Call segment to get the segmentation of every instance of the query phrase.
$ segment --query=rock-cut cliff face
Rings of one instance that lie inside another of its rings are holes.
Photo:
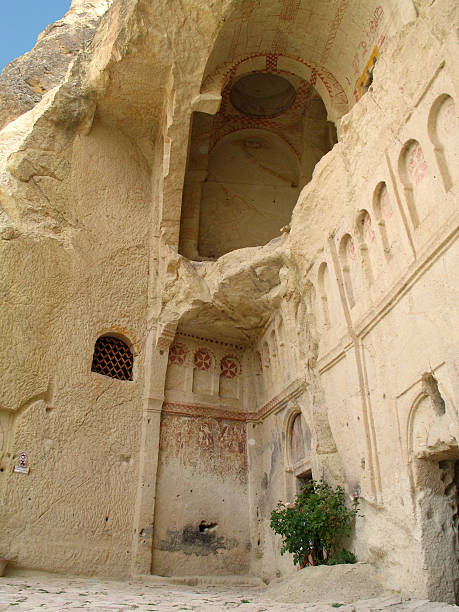
[[[358,493],[361,505],[351,546],[359,560],[374,564],[386,587],[425,598],[456,601],[459,449],[457,329],[457,247],[459,63],[457,59],[458,9],[448,0],[370,0],[366,2],[283,0],[77,0],[63,19],[47,28],[32,51],[5,68],[0,83],[0,499],[0,552],[16,567],[116,577],[150,574],[182,576],[256,575],[267,580],[295,569],[270,528],[270,513],[280,499],[290,501],[308,476],[343,486],[349,501]],[[260,98],[254,114],[245,114],[230,102],[245,77],[245,102]],[[271,94],[280,91],[280,106],[292,86],[296,101],[275,117],[263,114],[273,109]],[[26,453],[31,473],[13,471],[20,454]],[[321,55],[323,81],[310,69]],[[131,368],[124,376],[109,368],[116,362]],[[110,347],[110,358],[102,359],[101,347]]]
[[[32,50],[8,64],[0,75],[0,129],[13,120],[36,105],[45,93],[63,81],[70,63],[82,49],[86,48],[92,41],[101,17],[112,4],[112,0],[73,0],[71,7],[63,17],[49,26],[39,35],[36,43]]]

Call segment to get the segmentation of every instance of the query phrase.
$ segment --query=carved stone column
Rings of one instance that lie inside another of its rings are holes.
[[[168,349],[155,348],[156,330],[152,330],[149,334],[147,341],[145,366],[146,372],[145,393],[143,399],[143,406],[141,439],[139,455],[139,463],[137,493],[133,529],[133,539],[131,565],[131,576],[150,574],[152,559],[152,549],[157,470],[159,454],[160,425],[162,405],[164,400],[164,391],[168,357]]]
[[[191,260],[200,260],[198,249],[200,214],[200,210],[203,184],[207,176],[207,171],[199,170],[187,171],[184,188],[181,220],[180,239],[180,253]]]

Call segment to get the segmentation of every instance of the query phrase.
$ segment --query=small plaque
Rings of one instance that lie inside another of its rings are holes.
[[[28,458],[26,453],[22,451],[19,455],[17,463],[14,468],[13,472],[19,473],[28,474],[30,470],[28,466]]]
[[[23,467],[16,465],[14,468],[14,472],[19,473],[29,474],[30,468],[28,467]]]

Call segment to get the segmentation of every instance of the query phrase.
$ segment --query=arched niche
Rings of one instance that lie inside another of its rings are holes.
[[[355,293],[356,273],[355,275],[356,268],[357,256],[353,239],[351,235],[347,233],[341,239],[339,247],[339,255],[344,281],[345,290],[349,305],[352,308],[355,304]]]
[[[179,342],[175,342],[169,347],[168,364],[165,384],[166,390],[172,390],[185,391],[186,378],[185,371],[188,366],[189,368],[189,348],[186,344]]]
[[[193,113],[182,201],[179,252],[187,258],[197,260],[214,259],[236,249],[263,245],[281,234],[280,229],[288,224],[301,189],[311,178],[316,164],[332,147],[336,141],[336,130],[328,120],[324,103],[317,90],[304,78],[288,70],[276,69],[251,57],[242,72],[231,72],[222,84],[220,109],[213,116],[200,112]]]
[[[273,328],[270,333],[269,343],[271,348],[271,355],[273,363],[277,369],[279,363],[279,355],[278,342],[275,329]]]
[[[278,341],[279,357],[279,361],[281,368],[284,368],[285,364],[286,336],[285,332],[285,328],[282,314],[280,314],[278,319],[277,332]]]
[[[426,574],[427,596],[433,600],[459,604],[459,585],[457,579],[457,561],[459,557],[459,507],[459,452],[458,441],[452,435],[451,421],[448,417],[448,406],[439,405],[439,399],[444,401],[432,376],[426,375],[431,381],[415,400],[409,414],[407,434],[414,506],[424,567]]]
[[[262,345],[261,352],[262,358],[263,370],[264,390],[265,394],[270,392],[273,384],[273,378],[272,365],[271,354],[268,342],[265,340]]]
[[[387,41],[408,22],[417,16],[411,0],[369,0],[363,3],[333,2],[312,3],[301,0],[291,0],[280,3],[266,2],[242,2],[234,0],[229,3],[223,24],[217,36],[207,64],[203,80],[203,92],[219,93],[229,73],[237,75],[240,71],[250,69],[290,70],[311,82],[324,100],[330,120],[336,121],[359,100],[358,82],[365,71],[376,47],[381,54]]]
[[[375,220],[375,230],[380,248],[378,250],[380,254],[378,258],[379,269],[374,276],[382,273],[387,263],[399,261],[399,257],[406,257],[406,249],[404,240],[406,236],[402,218],[397,205],[391,197],[389,190],[385,181],[380,181],[376,186],[373,193],[372,206],[373,216]]]
[[[264,130],[240,130],[224,138],[210,154],[207,180],[203,183],[200,210],[199,237],[198,250],[200,256],[208,258],[217,258],[226,253],[239,248],[263,245],[280,234],[280,228],[288,223],[299,194],[299,173],[298,160],[288,143],[278,136]]]
[[[360,259],[363,270],[363,275],[368,285],[373,284],[373,268],[374,264],[371,260],[375,258],[374,246],[375,248],[375,234],[371,217],[368,211],[364,209],[358,212],[356,220],[356,235],[358,239],[360,254]]]
[[[360,99],[358,84],[373,57],[383,57],[386,42],[416,16],[412,0],[370,0],[364,3],[315,3],[293,0],[279,3],[229,0],[214,25],[212,39],[204,41],[208,52],[198,94],[192,99],[193,125],[199,114],[203,129],[199,138],[199,149],[208,153],[213,150],[215,142],[220,142],[221,132],[227,135],[234,130],[231,125],[230,91],[234,81],[254,72],[302,81],[296,88],[295,102],[288,109],[303,116],[304,121],[282,127],[280,131],[271,125],[247,121],[255,115],[239,115],[237,130],[255,127],[290,137],[298,143],[292,143],[301,159],[301,187],[309,179],[302,162],[315,163],[336,143],[336,126],[340,118]],[[189,259],[200,260],[207,257],[198,252],[200,192],[206,180],[207,164],[192,165],[194,138],[191,134],[180,221],[175,213],[179,208],[177,187],[184,169],[180,160],[177,179],[167,169],[176,165],[175,150],[183,150],[183,131],[177,141],[165,142],[164,173],[170,178],[164,201],[162,236],[175,247],[179,232],[179,252]],[[167,109],[169,121],[174,113],[173,95]],[[310,135],[305,128],[311,121],[314,129]],[[198,61],[199,67],[192,75],[200,74],[202,63]],[[262,117],[258,120],[271,122],[272,117]],[[190,87],[197,85],[190,74]],[[173,200],[173,211],[168,207]],[[319,133],[314,132],[319,124]],[[200,162],[205,161],[203,153]]]
[[[331,323],[330,318],[329,302],[330,288],[330,282],[327,262],[323,262],[319,265],[318,272],[318,283],[320,298],[321,318],[322,328],[328,329]]]
[[[288,449],[290,460],[292,465],[296,465],[299,463],[303,463],[309,455],[311,448],[311,433],[301,413],[297,413],[292,418],[289,430],[288,445]]]
[[[286,473],[286,488],[288,497],[292,499],[297,492],[303,487],[306,481],[312,478],[311,452],[312,446],[312,437],[310,429],[301,411],[298,406],[293,406],[288,413],[284,425],[284,437],[285,441],[284,458]]]
[[[377,223],[379,234],[385,256],[388,260],[391,256],[391,248],[393,240],[392,234],[390,231],[390,225],[392,225],[393,209],[391,205],[388,193],[386,182],[380,182],[376,187],[373,194],[373,209]]]
[[[193,380],[192,387],[193,393],[207,394],[208,395],[213,394],[214,390],[214,375],[216,364],[216,359],[213,353],[206,347],[201,347],[194,353],[193,360]]]
[[[264,397],[264,389],[265,383],[264,378],[262,354],[259,349],[255,349],[253,353],[253,370],[255,374],[255,386],[257,401],[261,403]]]
[[[416,139],[410,139],[403,145],[399,158],[399,175],[403,185],[406,202],[413,227],[417,228],[426,215],[428,211],[431,195],[427,179],[428,175],[428,167],[421,144]]]
[[[459,121],[456,106],[452,97],[447,94],[441,94],[434,102],[430,110],[428,121],[428,126],[429,136],[432,143],[445,190],[448,191],[452,186],[459,173],[457,161],[459,154],[459,147],[457,141],[457,128]]]
[[[239,359],[232,355],[226,355],[221,359],[220,364],[219,394],[221,398],[236,399],[240,398],[240,383],[241,365]]]

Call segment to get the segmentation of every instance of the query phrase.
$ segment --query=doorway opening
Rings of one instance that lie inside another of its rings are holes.
[[[296,493],[299,494],[304,487],[308,482],[312,480],[312,470],[310,469],[302,473],[298,474],[296,474],[296,479],[295,477],[296,485]]]
[[[425,459],[418,461],[417,490],[416,496],[419,509],[421,536],[425,565],[428,569],[427,590],[427,597],[433,600],[459,604],[459,460],[457,456],[437,461]]]

